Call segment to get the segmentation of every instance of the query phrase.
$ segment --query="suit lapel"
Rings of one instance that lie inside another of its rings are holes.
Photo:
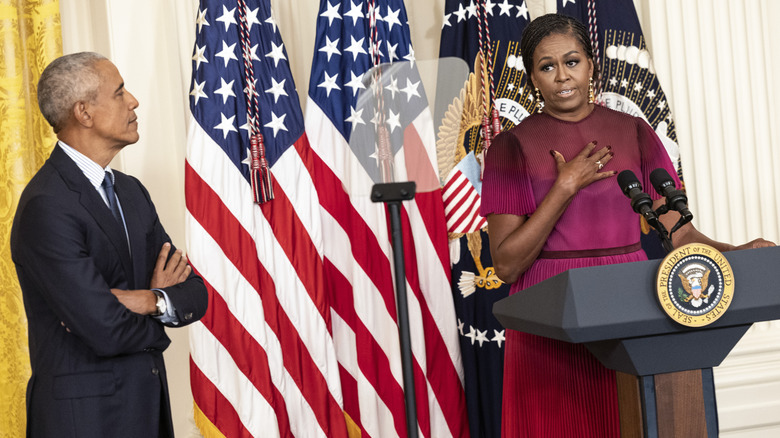
[[[144,258],[146,254],[146,243],[145,231],[143,228],[143,221],[140,215],[142,205],[138,204],[144,201],[137,196],[131,196],[135,191],[129,190],[129,185],[133,184],[127,176],[116,171],[115,189],[121,205],[132,250],[132,263],[134,271],[133,276],[136,287],[147,288],[146,268]]]
[[[79,193],[79,202],[94,219],[98,226],[105,234],[114,247],[124,269],[128,283],[132,283],[134,277],[132,264],[126,235],[120,224],[114,218],[110,210],[97,191],[78,167],[59,146],[55,146],[49,161],[58,171],[70,190]],[[130,289],[135,287],[131,284],[127,284]]]

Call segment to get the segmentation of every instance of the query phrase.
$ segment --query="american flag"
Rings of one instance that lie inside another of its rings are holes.
[[[478,231],[487,225],[486,219],[479,214],[481,185],[480,165],[472,151],[467,154],[465,158],[458,163],[448,176],[443,188],[446,218],[449,233],[469,233]]]
[[[405,203],[403,212],[406,283],[408,293],[418,425],[422,437],[468,436],[468,430],[457,328],[450,288],[446,228],[437,172],[434,131],[411,42],[403,0],[323,0],[320,5],[305,123],[316,156],[312,173],[322,208],[325,271],[333,307],[333,337],[336,344],[345,410],[352,424],[364,437],[406,436],[402,375],[392,272],[392,254],[385,206],[370,202],[369,191],[380,175],[374,131],[385,128],[390,136],[397,175],[417,180],[418,192],[414,200]],[[372,87],[367,72],[377,61],[392,64],[382,68],[381,81]],[[381,102],[382,111],[376,111],[376,102]]]
[[[195,402],[195,419],[204,436],[274,436],[326,437],[347,436],[336,351],[331,332],[331,309],[324,279],[322,220],[314,182],[309,170],[312,156],[304,129],[303,117],[284,46],[273,17],[269,0],[202,0],[198,9],[190,98],[191,115],[185,169],[187,243],[190,262],[209,287],[210,297],[208,314],[191,328],[191,385]],[[250,123],[255,122],[264,137],[267,158],[271,169],[275,199],[260,205],[254,203],[249,171]],[[246,95],[252,92],[244,70],[245,54],[253,69],[258,108],[252,120],[248,119]],[[239,39],[243,17],[249,39]]]

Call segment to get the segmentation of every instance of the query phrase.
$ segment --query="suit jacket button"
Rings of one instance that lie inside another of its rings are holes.
[[[157,367],[153,367],[151,370],[152,374],[154,375],[158,375],[159,373],[159,369]]]
[[[187,320],[187,321],[192,319],[193,315],[191,312],[190,313],[186,313],[184,319]]]

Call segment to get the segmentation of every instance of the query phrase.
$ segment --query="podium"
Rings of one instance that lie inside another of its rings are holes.
[[[712,368],[719,365],[754,322],[780,319],[780,247],[724,252],[734,274],[734,297],[728,310],[712,324],[698,328],[686,327],[670,319],[661,308],[655,294],[655,279],[661,260],[654,260],[568,270],[495,303],[492,312],[505,328],[573,343],[582,343],[606,367],[617,371],[622,437],[654,437],[659,436],[714,437],[718,435]]]

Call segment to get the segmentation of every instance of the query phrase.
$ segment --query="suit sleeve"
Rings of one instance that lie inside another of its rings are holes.
[[[87,224],[62,197],[48,196],[37,196],[26,202],[17,219],[18,244],[15,259],[20,279],[27,290],[32,290],[44,300],[56,318],[68,328],[73,336],[78,336],[97,356],[113,356],[133,353],[149,349],[164,350],[170,342],[164,332],[163,326],[151,318],[130,312],[111,292],[101,269],[122,269],[118,261],[112,265],[105,256],[109,250],[105,248],[94,248],[89,244],[90,234],[98,232],[92,224]],[[97,263],[103,263],[102,268],[98,269]]]
[[[192,272],[185,281],[172,286],[161,288],[167,295],[175,311],[175,317],[179,323],[166,323],[165,326],[176,327],[181,327],[197,321],[204,316],[208,305],[208,292],[201,277]],[[159,254],[163,244],[167,242],[171,244],[171,249],[169,255],[169,260],[176,250],[176,248],[161,223],[148,193],[141,183],[137,179],[132,178],[138,185],[150,206],[152,214],[152,231],[154,246],[153,254]],[[151,276],[157,258],[152,258],[149,270],[149,281],[144,287],[151,288]]]
[[[177,323],[164,323],[164,325],[171,327],[180,327],[188,325],[201,319],[205,314],[208,304],[208,294],[202,278],[193,272],[189,276],[185,281],[169,287],[161,288],[167,295],[174,309],[174,313]],[[171,241],[171,255],[177,249]],[[162,244],[160,244],[160,249],[162,248]]]

